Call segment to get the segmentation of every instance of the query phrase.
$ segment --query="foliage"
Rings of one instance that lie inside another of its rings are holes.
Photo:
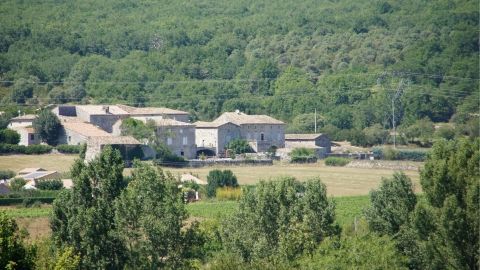
[[[36,183],[36,187],[41,190],[59,190],[63,188],[63,183],[61,180],[57,179],[53,179],[51,180],[43,180],[39,181]]]
[[[74,145],[60,144],[62,145],[57,145],[56,148],[60,153],[73,154],[78,154],[81,152],[83,145]]]
[[[21,178],[13,178],[9,183],[10,187],[12,191],[18,191],[22,189],[23,187],[27,182],[25,179]]]
[[[231,170],[226,170],[220,171],[222,170],[211,170],[207,176],[207,186],[206,188],[208,197],[215,197],[217,189],[221,187],[234,187],[234,188],[238,186],[238,182],[236,177]]]
[[[434,127],[433,123],[430,119],[426,118],[422,118],[424,119],[417,120],[414,124],[407,127],[404,131],[404,133],[407,138],[410,142],[415,142],[418,138],[422,144],[427,144],[433,135],[435,130]]]
[[[447,140],[451,140],[454,139],[455,135],[455,130],[453,127],[444,125],[446,126],[442,126],[436,130],[434,135],[438,138],[442,138]]]
[[[53,213],[51,219],[52,236],[58,248],[71,247],[81,256],[80,268],[118,268],[124,264],[125,258],[125,249],[119,236],[115,234],[116,226],[114,221],[115,213],[115,200],[120,194],[125,185],[123,177],[123,161],[118,152],[107,146],[96,159],[87,164],[80,160],[76,161],[72,168],[72,176],[74,184],[72,191],[62,191],[53,204]]]
[[[387,148],[376,148],[375,153],[376,151],[376,155],[381,158],[387,160],[404,160],[419,161],[423,161],[427,158],[429,151],[423,150],[416,150],[400,149],[396,149],[389,147],[385,147]]]
[[[0,170],[0,180],[3,180],[12,178],[16,175],[15,172],[14,172],[10,170]]]
[[[290,133],[314,133],[315,131],[315,113],[306,113],[304,114],[300,114],[296,116],[292,119],[291,124],[288,125],[287,132]],[[324,121],[323,116],[319,115],[317,115],[317,130],[318,130],[324,126]]]
[[[121,133],[122,135],[127,136],[132,136],[138,140],[142,141],[145,140],[148,142],[152,140],[154,135],[155,135],[155,129],[154,122],[147,122],[146,124],[139,120],[137,120],[132,118],[129,118],[122,120],[122,123],[120,127]]]
[[[224,200],[236,200],[238,201],[241,197],[242,193],[242,189],[238,187],[236,188],[229,187],[227,186],[228,187],[218,188],[217,187],[216,194],[216,199],[221,201]]]
[[[56,261],[55,265],[54,270],[75,270],[79,268],[80,262],[80,256],[75,254],[74,250],[72,247],[68,247],[60,254],[59,255]]]
[[[5,144],[18,144],[20,141],[20,136],[15,130],[7,129],[2,129],[4,130],[0,130],[0,143]]]
[[[415,196],[411,180],[403,173],[396,172],[391,179],[382,179],[382,183],[378,190],[374,190],[370,192],[370,196],[371,206],[365,210],[365,216],[371,230],[380,234],[393,235],[399,232],[401,226],[409,222],[410,214],[414,209],[417,202],[416,196]]]
[[[3,211],[0,211],[0,267],[3,269],[33,269],[34,263],[35,249],[24,243],[25,235],[20,232],[18,226],[13,218],[8,217]]]
[[[311,149],[300,147],[302,148],[294,148],[289,154],[292,163],[299,163],[312,162],[316,162],[317,160],[313,149]]]
[[[50,145],[56,145],[58,137],[61,129],[61,125],[60,121],[56,115],[48,109],[43,109],[37,116],[34,120],[32,124],[35,131],[40,137],[42,141]]]
[[[118,229],[117,233],[127,250],[126,267],[134,269],[176,268],[188,266],[188,252],[197,239],[193,239],[195,224],[185,231],[181,229],[187,217],[187,214],[175,179],[172,175],[136,162],[129,185],[116,202],[115,222]]]
[[[333,202],[327,199],[325,186],[317,179],[308,181],[302,184],[291,177],[268,182],[260,182],[255,189],[245,190],[241,198],[238,211],[226,220],[221,228],[222,240],[226,251],[234,253],[244,261],[250,262],[259,260],[263,261],[278,256],[283,260],[290,261],[296,258],[305,252],[312,252],[325,237],[339,234],[339,227],[334,221],[335,215],[334,211],[335,207]]]
[[[476,269],[480,261],[479,246],[479,235],[480,219],[478,215],[480,198],[480,170],[479,166],[480,156],[480,139],[470,140],[441,141],[435,144],[431,154],[428,158],[422,171],[420,181],[427,200],[425,204],[420,204],[416,207],[413,222],[413,227],[416,234],[420,249],[426,258],[424,267],[441,269],[450,268],[463,268]]]
[[[231,140],[226,146],[227,149],[233,151],[234,154],[238,154],[249,153],[255,152],[253,150],[247,141],[242,139],[233,139],[235,140]]]
[[[396,249],[394,242],[387,236],[378,236],[374,234],[368,234],[366,235],[356,236],[339,239],[334,238],[325,240],[315,252],[312,256],[306,256],[300,260],[299,269],[347,269],[351,268],[368,270],[373,269],[408,269],[405,265],[406,259]]]
[[[52,148],[51,146],[47,145],[32,145],[26,146],[22,145],[6,144],[0,144],[0,154],[26,154],[30,155],[35,154],[45,154],[51,152]]]
[[[347,158],[337,157],[327,157],[325,160],[325,165],[328,166],[344,166],[348,164],[351,160]]]

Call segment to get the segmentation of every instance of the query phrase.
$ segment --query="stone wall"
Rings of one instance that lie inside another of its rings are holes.
[[[177,156],[182,156],[188,159],[196,158],[195,130],[195,126],[169,126],[167,127],[157,127],[157,137],[164,142],[167,147]]]

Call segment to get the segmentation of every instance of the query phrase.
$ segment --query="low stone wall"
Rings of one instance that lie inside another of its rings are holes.
[[[186,167],[200,167],[220,165],[231,166],[239,165],[268,166],[273,165],[273,161],[270,159],[234,159],[226,158],[224,159],[213,159],[199,160],[197,159],[193,160],[189,160],[187,164],[186,162]]]
[[[397,161],[374,160],[353,160],[348,164],[344,167],[354,168],[371,169],[383,169],[398,170],[402,171],[406,170],[417,171],[423,167],[423,163],[419,162]]]

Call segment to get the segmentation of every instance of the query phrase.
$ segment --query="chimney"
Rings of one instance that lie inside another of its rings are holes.
[[[105,113],[109,114],[109,106],[103,106],[103,110],[104,108]]]

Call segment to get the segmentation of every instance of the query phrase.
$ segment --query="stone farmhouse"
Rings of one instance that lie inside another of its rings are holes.
[[[195,131],[195,127],[192,123],[183,122],[172,119],[159,119],[147,117],[131,117],[146,123],[151,120],[155,125],[156,132],[156,136],[171,150],[173,154],[184,157],[188,159],[192,159],[196,157]]]
[[[24,146],[32,145],[40,143],[40,139],[32,127],[32,123],[36,116],[32,114],[26,114],[28,115],[17,116],[19,117],[12,118],[7,128],[9,128],[16,131],[20,136],[20,140],[19,145],[26,145]]]
[[[285,134],[285,148],[296,148],[300,147],[311,148],[324,148],[326,153],[331,153],[331,142],[329,138],[326,134],[320,134]]]
[[[210,151],[217,155],[224,155],[227,144],[232,140],[237,139],[243,139],[247,141],[255,152],[265,152],[271,147],[283,148],[285,137],[285,124],[281,121],[266,115],[248,115],[237,110],[234,112],[226,112],[211,122],[205,122],[199,121],[194,123],[196,127],[195,134],[197,147],[199,151]]]

